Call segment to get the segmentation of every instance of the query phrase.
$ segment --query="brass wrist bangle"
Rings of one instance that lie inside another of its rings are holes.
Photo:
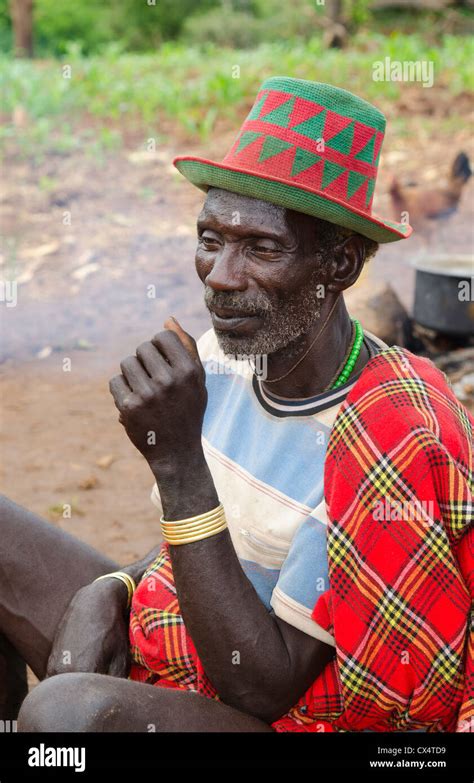
[[[161,524],[178,524],[180,525],[197,523],[201,521],[206,521],[224,511],[222,503],[221,503],[215,508],[210,510],[199,515],[172,521],[167,520],[166,521],[162,515],[160,520]]]
[[[218,515],[212,518],[208,521],[201,521],[197,523],[191,524],[190,523],[184,524],[180,522],[162,522],[161,525],[163,530],[172,534],[177,534],[193,532],[197,532],[202,529],[207,528],[213,525],[218,525],[223,521],[225,521],[225,514],[223,510]]]
[[[96,582],[108,578],[113,578],[117,579],[123,583],[127,588],[128,596],[127,605],[128,609],[130,607],[132,598],[134,593],[136,589],[136,584],[133,578],[128,574],[119,570],[118,572],[113,572],[103,575],[99,577],[94,580]]]
[[[170,537],[166,538],[167,542],[172,545],[175,546],[191,543],[209,538],[227,529],[227,522],[220,527],[220,528],[216,530],[182,539],[174,539]]]
[[[172,539],[174,540],[187,539],[190,537],[196,537],[208,533],[221,531],[220,530],[227,525],[225,518],[224,518],[211,525],[202,525],[195,529],[189,529],[185,531],[165,529],[162,528],[163,536],[168,540]]]
[[[213,509],[208,512],[181,520],[171,521],[167,521],[161,516],[161,527],[164,539],[169,543],[173,545],[178,545],[195,542],[217,534],[227,528],[227,524],[223,507],[220,503],[217,508]]]

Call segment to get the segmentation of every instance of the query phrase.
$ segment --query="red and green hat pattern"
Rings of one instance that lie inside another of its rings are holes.
[[[371,212],[380,155],[385,131],[385,117],[377,108],[347,91],[330,85],[282,77],[273,77],[263,84],[232,148],[221,163],[188,156],[179,156],[173,163],[194,184],[204,190],[214,186],[275,203],[350,228],[379,242],[388,242],[408,237],[412,230],[409,225],[380,218]]]

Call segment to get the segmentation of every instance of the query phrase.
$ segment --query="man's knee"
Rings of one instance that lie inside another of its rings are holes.
[[[40,683],[27,697],[23,703],[18,718],[18,730],[25,732],[75,732],[102,731],[108,717],[115,712],[116,702],[112,688],[99,687],[105,680],[114,679],[95,674],[79,673],[65,673],[49,678]]]

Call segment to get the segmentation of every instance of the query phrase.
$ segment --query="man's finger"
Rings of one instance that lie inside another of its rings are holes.
[[[109,383],[109,389],[113,397],[116,406],[121,412],[125,400],[132,395],[132,391],[122,375],[119,375],[112,378]]]
[[[170,375],[170,367],[165,357],[159,349],[152,341],[142,343],[136,350],[137,357],[151,378],[158,381],[161,377],[164,380],[169,379]]]
[[[162,360],[168,368],[171,373],[173,368],[179,371],[184,371],[187,369],[194,370],[196,361],[191,355],[189,351],[183,344],[176,332],[166,329],[152,337],[152,343],[154,348],[161,356]]]
[[[181,326],[177,320],[171,315],[164,323],[165,328],[175,333],[194,361],[196,361],[201,364],[196,342]]]
[[[123,360],[120,365],[123,375],[131,390],[139,395],[146,395],[150,389],[150,377],[136,356],[130,356]]]

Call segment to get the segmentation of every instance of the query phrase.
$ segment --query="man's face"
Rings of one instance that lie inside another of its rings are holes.
[[[208,193],[204,206],[198,218],[198,243],[195,260],[198,274],[205,287],[205,302],[210,312],[220,347],[225,353],[235,356],[269,354],[286,348],[290,356],[295,339],[309,330],[319,316],[325,279],[321,256],[317,252],[317,239],[312,218],[265,202],[212,187]]]

